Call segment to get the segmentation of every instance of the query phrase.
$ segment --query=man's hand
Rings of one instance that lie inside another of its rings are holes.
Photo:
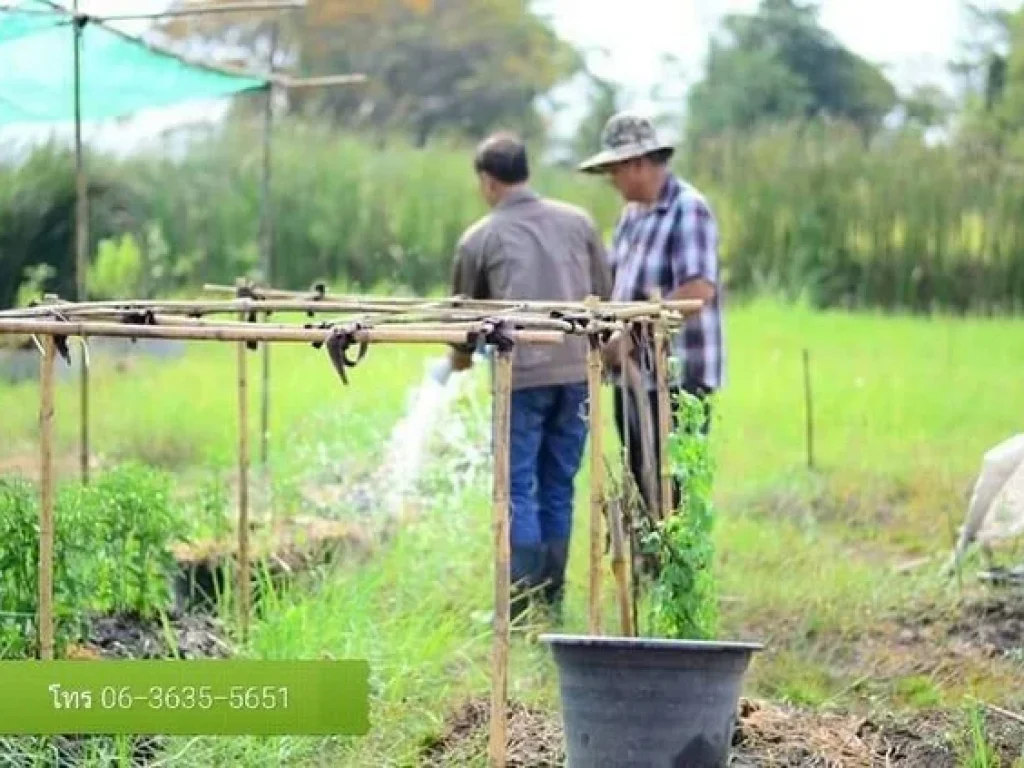
[[[450,358],[453,371],[458,372],[464,371],[470,369],[473,363],[472,353],[468,353],[458,350],[453,349],[450,354]]]
[[[674,301],[685,300],[699,300],[706,304],[713,300],[717,291],[717,287],[712,283],[702,278],[698,278],[686,282],[677,288],[666,297],[666,300]]]

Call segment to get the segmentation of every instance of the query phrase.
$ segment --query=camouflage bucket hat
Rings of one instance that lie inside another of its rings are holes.
[[[611,164],[632,159],[663,150],[674,151],[673,145],[659,140],[653,125],[648,119],[634,114],[621,113],[612,117],[605,125],[601,139],[602,151],[577,166],[580,171],[591,173],[599,173]]]

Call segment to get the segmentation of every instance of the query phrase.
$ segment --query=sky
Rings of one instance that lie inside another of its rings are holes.
[[[599,75],[619,82],[626,88],[627,106],[653,112],[659,106],[649,95],[656,86],[666,101],[681,106],[688,87],[700,77],[710,38],[724,14],[753,12],[759,0],[536,0],[538,9],[550,18],[558,33],[575,44],[591,51],[588,62]],[[820,22],[851,50],[884,66],[891,80],[902,90],[923,81],[952,86],[944,64],[956,54],[959,36],[966,31],[962,0],[821,0]],[[119,127],[117,142],[124,147],[125,131],[141,136],[172,122],[219,115],[222,111],[218,104],[196,104],[177,109],[147,112]],[[554,126],[556,133],[568,134],[585,107],[586,94],[576,82],[555,94],[561,103]],[[81,9],[97,14],[158,10],[166,4],[161,0],[81,0]],[[981,0],[981,4],[1009,8],[1019,5],[1023,0]],[[680,62],[669,68],[662,59],[668,54]],[[121,25],[127,31],[134,31],[132,25]]]
[[[759,0],[544,0],[544,9],[560,34],[583,46],[606,51],[591,58],[595,73],[622,83],[627,89],[629,106],[655,112],[658,104],[647,95],[654,86],[663,86],[665,98],[673,98],[680,104],[689,85],[700,79],[709,43],[722,17],[730,13],[750,13],[756,10]],[[953,87],[944,65],[957,54],[958,41],[967,29],[962,0],[822,0],[819,21],[848,48],[881,66],[900,91],[924,82]],[[981,6],[1011,8],[1021,6],[1021,0],[981,0]],[[563,111],[561,123],[567,126],[578,114],[579,100],[575,97],[572,109]],[[667,53],[679,59],[682,68],[666,69],[660,58]],[[624,16],[623,6],[630,8],[628,17]]]

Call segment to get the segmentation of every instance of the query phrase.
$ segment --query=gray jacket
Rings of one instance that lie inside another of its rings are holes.
[[[605,249],[591,217],[579,207],[543,198],[528,190],[513,192],[489,214],[469,228],[459,241],[452,276],[452,293],[474,299],[567,302],[583,301],[592,294],[606,301],[611,296],[612,278]],[[513,389],[586,381],[587,338],[567,335],[564,342],[556,345],[518,344],[513,353]]]

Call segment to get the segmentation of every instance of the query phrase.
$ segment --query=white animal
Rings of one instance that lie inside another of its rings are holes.
[[[974,487],[965,523],[961,528],[959,540],[949,563],[949,570],[955,569],[969,546],[976,542],[990,555],[990,547],[994,542],[1014,537],[1024,533],[1024,434],[1019,434],[993,447],[984,454],[980,473]]]

